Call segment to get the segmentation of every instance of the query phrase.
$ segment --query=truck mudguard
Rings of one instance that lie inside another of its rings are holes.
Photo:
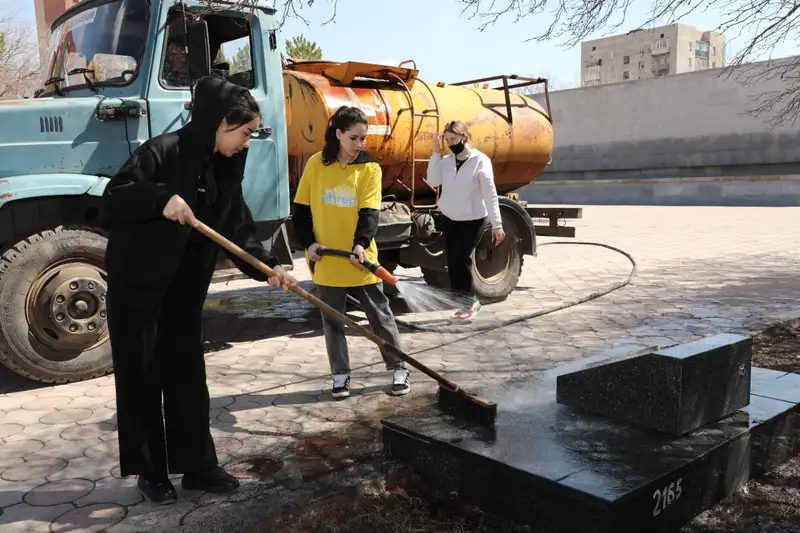
[[[48,196],[71,196],[87,194],[94,196],[101,196],[108,181],[106,177],[80,174],[51,173],[53,174],[39,174],[5,177],[0,179],[0,208],[8,202],[26,199]]]
[[[517,202],[501,195],[498,199],[501,212],[506,211],[510,211],[515,215],[514,219],[519,229],[519,237],[521,240],[521,252],[526,255],[536,255],[536,246],[535,229],[533,221],[525,209]]]

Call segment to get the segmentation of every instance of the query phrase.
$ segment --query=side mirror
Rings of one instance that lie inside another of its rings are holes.
[[[211,74],[211,64],[209,38],[208,28],[205,20],[193,20],[187,22],[188,61],[192,79],[198,79]]]

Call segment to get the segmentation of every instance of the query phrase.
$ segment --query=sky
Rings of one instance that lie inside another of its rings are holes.
[[[415,60],[422,78],[430,82],[455,82],[502,74],[516,74],[524,76],[542,76],[551,79],[555,89],[561,86],[578,86],[580,79],[580,47],[565,49],[563,39],[539,43],[525,40],[542,32],[553,19],[547,13],[528,17],[515,24],[510,16],[479,32],[480,20],[461,13],[463,6],[458,0],[338,0],[336,20],[326,25],[322,25],[333,13],[332,0],[315,0],[313,8],[306,8],[301,12],[309,21],[308,27],[300,20],[289,20],[282,29],[279,43],[283,46],[286,39],[302,33],[321,47],[325,59],[340,61],[350,60],[391,64],[410,59]],[[649,1],[637,0],[626,16],[627,23],[613,32],[604,32],[591,36],[595,38],[626,32],[637,27],[647,19],[647,9],[652,5]],[[680,21],[703,30],[713,30],[720,24],[721,14],[710,11],[692,13]],[[0,9],[19,9],[21,15],[35,26],[35,18],[32,0],[0,0]],[[773,51],[773,58],[800,54],[800,47],[787,41]],[[731,57],[746,40],[728,34],[729,46],[727,57]],[[276,0],[278,7],[283,6],[283,0]],[[497,4],[504,4],[504,0],[497,0]]]

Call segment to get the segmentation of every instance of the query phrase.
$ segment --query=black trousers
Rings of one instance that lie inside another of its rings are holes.
[[[160,300],[153,302],[134,300],[130,286],[115,287],[110,277],[108,293],[108,321],[115,378],[121,476],[142,475],[152,480],[165,479],[168,474],[191,472],[216,466],[218,462],[210,430],[210,400],[207,386],[202,334],[202,310],[214,269],[215,251],[211,242],[189,244],[176,274]]]
[[[470,256],[480,241],[486,218],[463,221],[454,221],[442,215],[440,224],[440,228],[446,238],[446,245],[447,265],[450,279],[451,289],[454,293],[471,297],[475,296],[471,271],[472,260]]]

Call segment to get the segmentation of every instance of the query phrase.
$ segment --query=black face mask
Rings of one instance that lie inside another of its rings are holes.
[[[458,143],[453,145],[449,145],[449,149],[456,155],[457,155],[464,151],[465,145],[466,144],[462,141]]]

